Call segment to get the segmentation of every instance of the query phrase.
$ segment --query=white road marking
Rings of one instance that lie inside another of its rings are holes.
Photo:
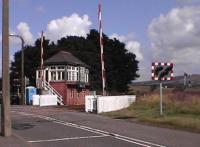
[[[140,143],[129,140],[123,138],[115,137],[117,139],[127,142],[135,144],[146,147],[151,147],[151,146]]]
[[[103,135],[111,136],[115,138],[116,139],[125,141],[130,143],[135,144],[146,147],[156,146],[159,147],[166,147],[166,146],[158,144],[153,143],[146,141],[138,139],[125,136],[113,133],[112,133],[105,131],[89,127],[76,124],[64,121],[50,117],[42,115],[33,114],[22,112],[12,111],[10,112],[15,112],[19,114],[28,116],[40,118],[51,121],[55,123],[60,124],[67,126],[76,128],[84,130],[98,134]]]
[[[100,138],[110,136],[108,135],[101,135],[97,136],[91,136],[77,137],[63,138],[54,139],[42,140],[37,140],[29,141],[27,142],[34,143],[49,142],[59,141],[72,140],[85,139],[96,138]]]

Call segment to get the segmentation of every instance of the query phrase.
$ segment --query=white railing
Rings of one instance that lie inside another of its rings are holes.
[[[46,89],[50,91],[51,93],[52,94],[57,96],[57,100],[60,105],[64,105],[63,98],[48,82],[44,81],[42,81],[42,86]]]

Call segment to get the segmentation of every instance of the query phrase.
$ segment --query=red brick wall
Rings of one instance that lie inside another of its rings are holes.
[[[66,86],[65,81],[58,81],[60,82],[56,81],[58,82],[50,82],[50,84],[64,99],[66,97],[65,93],[66,95],[66,88],[65,84]],[[65,101],[64,102],[66,105]]]
[[[66,102],[70,105],[84,105],[85,103],[85,95],[88,95],[89,93],[89,89],[87,88],[80,90],[79,91],[76,87],[76,85],[68,85],[67,89],[67,93]]]
[[[51,86],[61,95],[63,96],[63,98],[65,105],[84,105],[85,103],[85,95],[88,95],[90,92],[88,87],[84,88],[86,89],[78,90],[76,85],[67,85],[66,82],[62,81],[64,82],[50,82]]]

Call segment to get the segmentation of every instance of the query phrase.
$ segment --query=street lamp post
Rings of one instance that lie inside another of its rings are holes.
[[[15,34],[11,34],[8,36],[17,37],[21,39],[21,103],[22,105],[25,104],[25,85],[24,81],[25,83],[24,76],[24,40],[22,36]]]

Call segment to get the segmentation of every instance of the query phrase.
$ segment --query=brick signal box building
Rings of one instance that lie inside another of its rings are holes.
[[[85,95],[88,95],[90,91],[89,90],[90,85],[89,84],[89,70],[88,66],[77,58],[72,55],[71,53],[63,51],[59,52],[48,59],[44,61],[44,66],[42,70],[41,69],[36,71],[36,83],[37,87],[39,87],[43,89],[46,89],[51,91],[49,87],[50,87],[56,91],[57,95],[60,95],[61,97],[62,104],[67,105],[84,105],[85,103]],[[40,87],[40,81],[44,81],[42,83]]]

